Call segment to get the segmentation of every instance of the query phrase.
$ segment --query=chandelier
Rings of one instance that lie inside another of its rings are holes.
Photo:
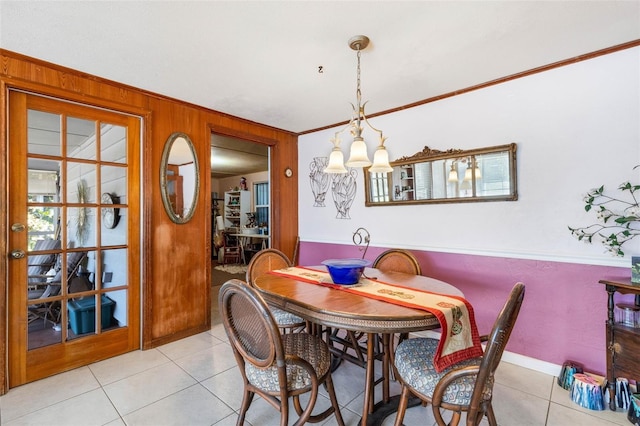
[[[335,137],[330,140],[333,146],[330,156],[328,165],[324,170],[325,173],[348,173],[345,167],[344,158],[340,145],[341,141],[340,134],[349,129],[353,139],[350,149],[350,156],[345,165],[351,167],[370,167],[369,173],[387,173],[392,171],[389,161],[388,154],[384,145],[386,139],[383,135],[382,131],[375,128],[369,123],[364,111],[365,104],[361,104],[360,73],[360,62],[361,50],[363,50],[369,45],[369,38],[363,35],[358,35],[351,38],[348,43],[351,49],[356,50],[357,54],[357,77],[356,106],[352,105],[353,113],[349,122],[346,127],[335,133]],[[379,144],[375,150],[373,165],[370,161],[367,152],[367,148],[362,133],[364,124],[379,135]]]

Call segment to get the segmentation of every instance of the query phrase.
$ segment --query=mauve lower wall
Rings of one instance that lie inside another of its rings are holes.
[[[606,371],[605,338],[605,323],[607,316],[607,294],[603,285],[597,282],[604,277],[629,277],[629,270],[624,268],[532,260],[444,253],[411,250],[419,261],[424,274],[452,284],[459,288],[474,307],[477,323],[481,334],[488,333],[512,286],[519,280],[526,285],[526,293],[521,313],[507,347],[507,351],[551,363],[560,365],[567,360],[583,363],[587,371],[603,375]],[[301,242],[299,264],[304,265],[316,265],[328,258],[362,257],[362,252],[353,245],[348,245]],[[386,248],[370,247],[365,255],[366,259],[373,260]]]

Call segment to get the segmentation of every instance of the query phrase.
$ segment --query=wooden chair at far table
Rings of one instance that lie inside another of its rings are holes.
[[[271,248],[269,249],[264,249],[256,253],[251,259],[248,265],[246,275],[246,281],[250,286],[254,286],[254,282],[256,278],[271,271],[285,268],[293,266],[291,262],[285,254],[276,249]],[[306,321],[300,317],[296,315],[278,308],[271,306],[269,308],[277,323],[283,332],[287,332],[302,331],[306,325]]]
[[[384,271],[388,271],[399,272],[416,275],[422,275],[422,271],[419,263],[413,254],[407,250],[397,249],[389,249],[380,254],[373,263],[372,267]]]
[[[275,321],[264,300],[256,290],[240,280],[232,279],[221,287],[218,299],[222,320],[242,376],[244,384],[243,398],[237,422],[237,426],[241,426],[256,393],[280,412],[280,426],[289,425],[289,398],[293,399],[293,406],[299,418],[294,425],[301,425],[307,422],[316,423],[324,420],[334,413],[339,426],[345,425],[340,411],[331,376],[331,354],[327,345],[320,337],[303,332],[281,334]],[[319,389],[323,384],[329,395],[331,406],[321,413],[312,415],[318,395]],[[308,401],[304,409],[301,403],[300,395],[309,393]]]
[[[405,340],[398,346],[395,356],[395,365],[402,388],[401,397],[394,426],[401,426],[411,393],[424,402],[430,403],[438,426],[458,425],[462,412],[467,412],[466,421],[467,426],[477,426],[486,415],[491,426],[497,425],[492,405],[492,397],[495,372],[518,316],[525,292],[525,284],[517,283],[513,288],[502,310],[498,316],[490,335],[481,337],[482,341],[488,341],[483,356],[461,362],[438,373],[433,366],[433,357],[438,345],[438,340],[429,338],[413,338]],[[447,424],[442,416],[440,409],[453,411],[451,421]],[[471,394],[467,389],[473,389]]]
[[[239,238],[230,235],[230,232],[225,231],[221,231],[222,237],[222,245],[219,250],[222,250],[222,263],[225,264],[231,263],[234,264],[238,264],[243,261],[242,256],[242,247],[241,249]]]
[[[340,353],[333,353],[341,359],[346,360],[362,367],[366,366],[366,356],[367,350],[366,333],[358,333],[346,330],[333,329],[329,338],[331,343],[335,346],[337,344],[341,345]],[[371,266],[384,272],[399,272],[414,275],[422,275],[422,271],[419,263],[413,254],[407,250],[399,249],[388,249],[379,255]],[[378,359],[382,357],[382,349],[380,344],[376,344],[377,350],[375,355]],[[409,336],[407,332],[399,335],[400,342]],[[393,364],[393,350],[394,344],[392,344],[391,353],[391,361]],[[392,343],[396,340],[392,335]]]

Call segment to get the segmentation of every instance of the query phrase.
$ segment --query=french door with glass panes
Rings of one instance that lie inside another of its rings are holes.
[[[9,361],[9,386],[13,387],[139,348],[140,325],[139,176],[140,118],[17,91],[9,91],[9,228],[8,245],[10,253],[8,289]]]

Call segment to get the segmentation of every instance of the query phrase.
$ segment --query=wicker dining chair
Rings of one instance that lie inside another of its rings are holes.
[[[492,405],[494,375],[519,313],[525,293],[525,285],[518,282],[513,288],[493,327],[491,334],[483,338],[487,343],[483,356],[460,362],[440,372],[436,371],[433,365],[433,357],[438,345],[438,339],[418,338],[407,339],[398,346],[395,357],[395,366],[402,389],[401,397],[394,426],[401,426],[411,393],[426,403],[431,403],[435,419],[439,426],[449,425],[453,426],[458,425],[462,412],[467,412],[466,421],[467,426],[477,426],[486,414],[490,426],[497,425]],[[451,421],[447,424],[442,415],[441,409],[453,411]]]
[[[277,249],[270,248],[264,249],[256,253],[251,259],[248,265],[246,275],[246,280],[249,285],[254,286],[255,279],[260,276],[274,270],[286,268],[292,266],[292,264],[286,255]],[[283,332],[292,331],[300,331],[305,328],[306,324],[305,320],[296,315],[273,306],[269,306],[270,310],[276,321],[276,322]]]
[[[301,425],[307,422],[317,423],[334,414],[339,425],[344,426],[331,376],[331,356],[328,346],[320,337],[303,332],[282,334],[264,300],[256,290],[240,280],[232,279],[221,286],[218,299],[223,324],[231,345],[242,376],[244,387],[243,397],[237,422],[238,426],[243,425],[246,414],[256,393],[280,412],[280,426],[287,426],[289,421],[289,397],[293,402],[293,406],[299,417],[294,425]],[[324,384],[332,405],[321,413],[312,415],[317,400],[319,389]],[[304,409],[300,399],[301,394],[310,394]]]
[[[384,271],[391,271],[417,275],[422,275],[422,271],[419,263],[412,253],[406,250],[398,249],[389,249],[380,254],[373,263],[372,267]]]

